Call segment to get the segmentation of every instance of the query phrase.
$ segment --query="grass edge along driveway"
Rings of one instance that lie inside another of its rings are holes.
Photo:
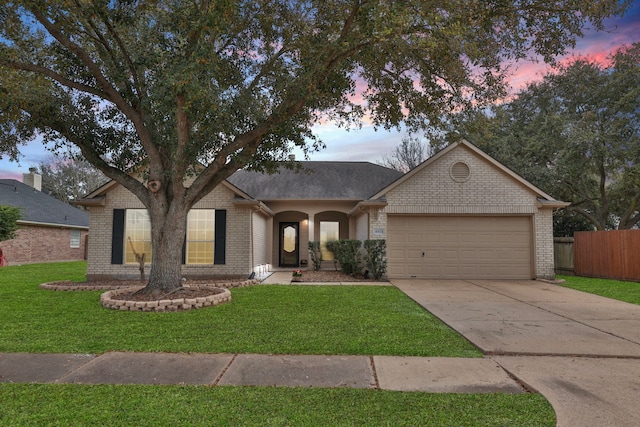
[[[574,276],[558,276],[557,277],[566,281],[560,286],[562,286],[585,292],[634,304],[640,305],[640,283],[636,282],[622,281],[609,279],[593,278]]]

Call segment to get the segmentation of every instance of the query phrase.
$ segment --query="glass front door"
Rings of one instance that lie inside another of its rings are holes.
[[[299,267],[299,237],[298,233],[299,229],[299,223],[289,222],[284,223],[280,223],[280,267]]]

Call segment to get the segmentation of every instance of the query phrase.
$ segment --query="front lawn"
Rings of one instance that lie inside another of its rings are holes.
[[[557,276],[566,281],[562,286],[618,300],[640,305],[640,283],[634,282],[621,281],[609,279],[591,278],[575,276]]]
[[[554,410],[540,394],[438,394],[338,388],[232,387],[182,386],[112,386],[17,384],[0,384],[0,425],[5,426],[277,426],[459,426],[524,427],[555,426]]]
[[[481,353],[468,342],[395,288],[386,286],[303,286],[260,285],[232,290],[232,301],[225,305],[183,312],[150,313],[107,310],[99,304],[100,291],[54,291],[38,289],[41,282],[70,278],[76,281],[83,281],[86,263],[64,263],[6,267],[1,270],[3,282],[0,286],[0,352],[101,353],[109,351],[240,353],[390,355],[480,357]]]
[[[43,282],[67,279],[83,281],[87,263],[61,263],[7,267],[0,269],[0,352],[46,352],[99,353],[111,350],[138,351],[327,354],[404,355],[478,357],[480,353],[464,339],[444,325],[395,288],[370,286],[256,286],[232,290],[233,299],[230,304],[185,312],[163,313],[124,312],[104,309],[99,302],[100,291],[57,292],[42,290],[37,287]],[[258,387],[36,384],[0,383],[0,426],[79,426],[94,425],[127,426],[189,425],[302,426],[554,426],[556,419],[551,405],[540,394],[437,394],[366,389]]]

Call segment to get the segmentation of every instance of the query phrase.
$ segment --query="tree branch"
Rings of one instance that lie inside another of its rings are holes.
[[[1,64],[13,69],[36,73],[48,77],[69,88],[74,89],[97,96],[104,100],[111,101],[111,99],[107,93],[87,85],[74,81],[63,76],[48,68],[33,64],[28,64],[7,60],[0,58],[0,64]]]
[[[126,101],[110,83],[102,73],[99,66],[92,60],[90,56],[84,49],[64,35],[59,28],[55,25],[37,8],[33,8],[31,11],[36,19],[42,24],[52,37],[54,37],[60,44],[74,53],[89,70],[107,95],[107,99],[114,103],[133,124],[136,129],[142,144],[147,154],[155,164],[162,164],[158,150],[153,143],[152,138],[147,129],[141,114],[130,105]]]

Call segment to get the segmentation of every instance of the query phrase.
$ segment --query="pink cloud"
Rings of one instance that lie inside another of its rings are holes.
[[[22,182],[22,173],[20,173],[14,170],[0,169],[0,179],[13,179]]]

